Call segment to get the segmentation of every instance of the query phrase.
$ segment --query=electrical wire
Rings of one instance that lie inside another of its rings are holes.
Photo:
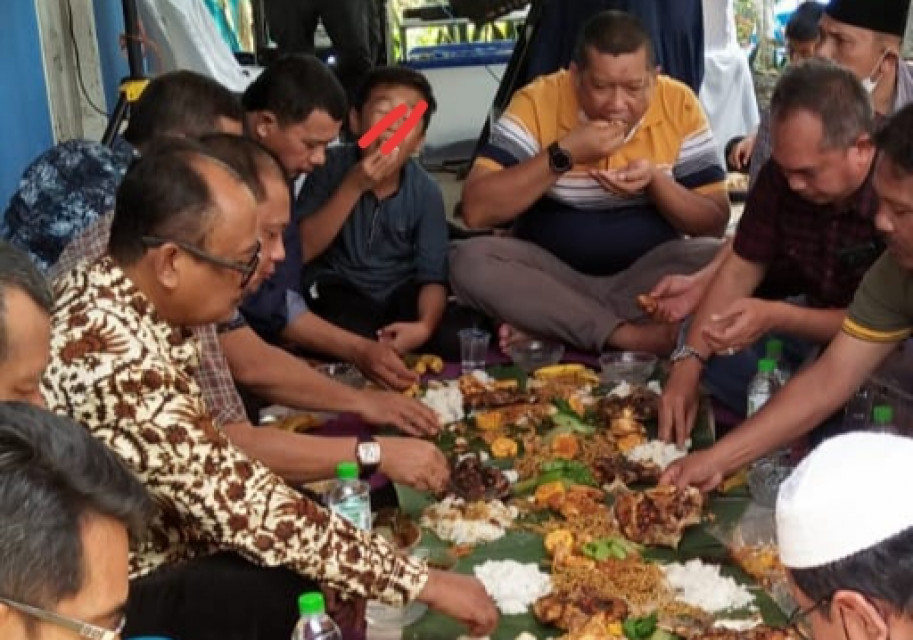
[[[83,97],[88,104],[99,114],[107,118],[109,115],[106,111],[97,106],[89,94],[87,90],[84,82],[79,49],[75,33],[72,5],[71,0],[67,0],[68,20],[68,25],[69,33],[73,48],[78,82]]]

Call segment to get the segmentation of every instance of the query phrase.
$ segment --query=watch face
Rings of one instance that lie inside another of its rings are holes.
[[[380,464],[381,452],[380,444],[376,442],[365,442],[359,444],[357,450],[358,462],[363,466]]]

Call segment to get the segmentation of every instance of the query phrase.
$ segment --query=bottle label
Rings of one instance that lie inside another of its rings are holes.
[[[354,496],[333,505],[334,511],[348,520],[357,527],[366,531],[371,529],[371,516],[369,499],[358,496]]]
[[[748,396],[747,409],[747,416],[750,417],[759,411],[769,399],[769,396],[765,394],[753,394]]]

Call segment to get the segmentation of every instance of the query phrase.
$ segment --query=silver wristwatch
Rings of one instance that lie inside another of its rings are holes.
[[[360,469],[360,476],[363,478],[371,475],[377,471],[381,461],[381,445],[375,439],[370,438],[360,439],[356,448],[356,459]]]
[[[673,364],[684,360],[691,357],[695,358],[703,365],[707,365],[707,358],[690,345],[684,344],[674,350],[670,357],[670,362]]]

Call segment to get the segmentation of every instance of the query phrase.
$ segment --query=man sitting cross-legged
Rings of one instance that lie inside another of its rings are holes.
[[[451,255],[451,281],[458,300],[527,333],[558,339],[587,351],[615,348],[669,352],[674,344],[674,329],[658,323],[639,323],[644,316],[637,304],[637,295],[648,291],[663,274],[698,270],[711,260],[728,221],[729,205],[716,145],[697,97],[683,84],[657,73],[650,36],[632,15],[609,11],[598,14],[583,27],[570,69],[543,77],[518,92],[498,122],[464,184],[462,208],[463,219],[471,228],[511,224],[510,237],[477,238],[456,244]]]

